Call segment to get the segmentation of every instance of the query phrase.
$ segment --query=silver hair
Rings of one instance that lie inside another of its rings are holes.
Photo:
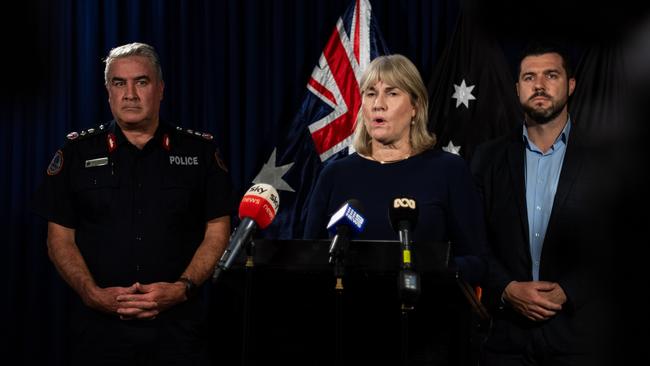
[[[160,81],[163,81],[162,71],[158,55],[154,48],[148,44],[135,42],[119,46],[111,49],[108,55],[104,61],[105,65],[104,76],[106,85],[108,85],[108,74],[111,63],[116,59],[131,56],[141,56],[146,58],[149,60],[156,70],[157,76]]]

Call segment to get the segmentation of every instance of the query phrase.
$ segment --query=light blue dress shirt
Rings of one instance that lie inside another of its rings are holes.
[[[523,136],[526,147],[525,172],[527,212],[528,216],[530,252],[532,261],[532,276],[535,281],[539,280],[539,272],[542,249],[555,195],[566,150],[571,123],[569,118],[565,127],[550,149],[544,153],[529,139],[526,126],[523,126]]]

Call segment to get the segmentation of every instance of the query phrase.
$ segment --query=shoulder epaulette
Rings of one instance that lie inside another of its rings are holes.
[[[75,140],[80,140],[106,132],[108,124],[106,122],[95,127],[86,129],[79,132],[73,131],[67,134],[66,138],[68,142]]]
[[[184,135],[187,135],[202,139],[208,141],[212,141],[214,138],[212,134],[193,130],[191,129],[185,129],[179,126],[174,127],[176,130]]]

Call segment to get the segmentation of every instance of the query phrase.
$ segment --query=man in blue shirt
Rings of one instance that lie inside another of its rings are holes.
[[[589,238],[589,206],[591,199],[589,162],[578,131],[578,125],[573,126],[568,111],[568,101],[576,86],[569,60],[561,48],[551,44],[535,44],[528,47],[521,57],[516,88],[525,117],[524,125],[511,134],[486,143],[479,147],[472,161],[472,169],[482,196],[486,219],[489,249],[489,272],[483,287],[483,300],[493,316],[493,325],[482,353],[483,365],[581,365],[594,363],[592,331],[590,327],[597,323],[599,314],[595,293],[597,278],[595,271],[599,250]]]

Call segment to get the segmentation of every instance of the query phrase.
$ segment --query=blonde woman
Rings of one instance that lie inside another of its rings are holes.
[[[428,95],[420,75],[413,63],[401,54],[377,57],[370,64],[361,78],[362,107],[357,120],[353,145],[356,153],[328,164],[320,175],[309,203],[304,238],[327,238],[326,225],[331,215],[347,200],[356,199],[361,202],[368,223],[358,239],[398,240],[398,235],[391,227],[388,216],[388,210],[393,198],[408,196],[415,199],[419,208],[418,224],[413,234],[414,243],[451,241],[455,257],[450,266],[456,266],[470,283],[477,283],[485,270],[485,264],[482,258],[485,241],[483,217],[479,198],[466,163],[461,157],[433,148],[436,137],[427,130]]]

